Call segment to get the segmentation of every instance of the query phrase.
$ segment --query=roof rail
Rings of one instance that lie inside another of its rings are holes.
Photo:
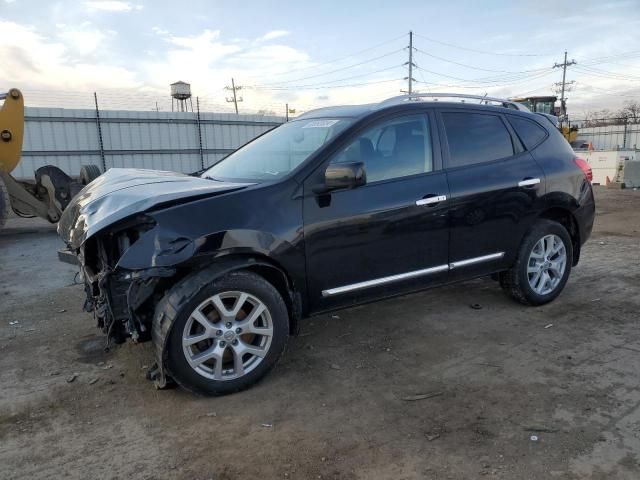
[[[451,93],[413,93],[389,98],[379,103],[379,106],[384,106],[398,104],[411,101],[419,101],[422,99],[434,99],[435,102],[440,98],[459,98],[463,104],[466,99],[475,100],[480,100],[479,103],[482,104],[497,103],[501,106],[507,108],[524,111],[530,111],[526,106],[512,100],[486,96]]]

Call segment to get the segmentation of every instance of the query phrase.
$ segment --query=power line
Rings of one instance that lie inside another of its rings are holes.
[[[597,64],[598,61],[602,63],[607,63],[606,60],[626,58],[634,58],[640,56],[640,50],[636,50],[634,51],[624,52],[612,55],[608,55],[599,57],[586,58],[582,59],[579,58],[581,64],[588,65]]]
[[[263,84],[261,86],[281,85],[293,82],[305,80],[319,77],[328,75],[345,70],[366,64],[389,56],[402,51],[404,49],[401,48],[373,58],[354,64],[350,65],[326,72],[312,75],[295,79],[278,82]]]
[[[302,88],[318,87],[319,86],[329,85],[333,83],[349,80],[355,78],[362,78],[360,77],[371,75],[404,66],[403,64],[396,64],[391,66],[370,72],[362,74],[324,82],[314,84],[302,85],[279,86],[261,85],[253,85],[249,87],[255,89],[270,90],[286,90]]]
[[[513,95],[514,98],[525,97],[542,90],[548,90],[549,88],[548,84],[547,86],[540,87],[533,90],[530,90],[526,92],[515,95]]]
[[[375,45],[341,57],[337,59],[327,61],[317,64],[295,69],[289,70],[287,72],[283,72],[279,74],[272,74],[275,76],[287,75],[291,73],[317,68],[326,65],[338,63],[344,60],[361,54],[375,49],[393,42],[405,37],[405,34],[404,34],[382,42]]]
[[[551,69],[548,69],[537,74],[529,76],[529,75],[510,76],[498,77],[485,77],[485,79],[468,79],[425,69],[421,67],[417,67],[419,70],[439,76],[468,83],[473,83],[482,84],[477,88],[484,88],[488,86],[501,86],[505,82],[508,84],[520,83],[540,78],[551,73]],[[458,86],[457,84],[452,86]]]
[[[330,87],[324,86],[302,86],[280,87],[273,88],[251,87],[249,88],[255,88],[256,90],[273,91],[285,91],[302,89],[303,90],[317,90],[329,88],[335,89],[355,87],[356,86],[362,86],[402,81],[407,79],[405,78],[395,78],[393,79],[389,79],[374,81],[357,83],[338,85],[331,85]]]
[[[504,87],[526,83],[545,77],[551,74],[551,69],[547,72],[545,72],[525,78],[521,78],[512,80],[506,80],[506,83],[499,82],[491,83],[487,83],[476,85],[466,85],[462,83],[447,84],[443,83],[427,82],[423,81],[418,83],[423,83],[439,87],[461,88],[470,89],[480,89]],[[418,70],[425,70],[418,66]],[[429,69],[424,71],[429,72]]]
[[[548,69],[548,67],[527,70],[517,71],[500,70],[488,69],[467,64],[455,61],[426,52],[418,48],[415,48],[416,51],[420,53],[439,60],[471,69],[488,72],[501,73],[518,74],[535,72]]]
[[[640,76],[628,75],[595,68],[596,67],[583,66],[579,66],[578,69],[582,70],[592,74],[610,78],[625,80],[636,81],[640,81]]]
[[[501,56],[522,57],[533,57],[550,56],[553,54],[544,54],[522,53],[515,53],[493,52],[475,49],[440,41],[417,33],[415,35],[426,40],[442,45],[450,47],[482,54],[491,55]]]
[[[616,92],[614,92],[582,82],[583,81],[578,81],[579,84],[585,87],[591,88],[593,89],[602,91],[605,95],[618,96],[634,98],[638,98],[638,94],[626,94],[629,92],[637,90],[640,91],[640,87]]]

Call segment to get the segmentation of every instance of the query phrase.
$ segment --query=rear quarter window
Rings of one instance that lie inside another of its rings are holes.
[[[527,150],[530,150],[536,147],[540,142],[546,138],[547,134],[546,130],[534,121],[510,115],[508,117],[509,122],[524,145]]]

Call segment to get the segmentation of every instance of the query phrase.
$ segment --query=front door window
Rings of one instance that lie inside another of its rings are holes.
[[[399,117],[388,120],[364,132],[338,153],[331,163],[363,162],[367,176],[367,183],[431,172],[433,168],[433,155],[428,120],[425,115],[418,114]]]

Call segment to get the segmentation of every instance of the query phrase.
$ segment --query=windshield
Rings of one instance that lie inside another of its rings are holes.
[[[256,139],[228,156],[204,172],[201,177],[225,180],[240,180],[263,181],[274,180],[282,178],[301,164],[321,147],[352,123],[352,119],[301,119],[283,124]]]

